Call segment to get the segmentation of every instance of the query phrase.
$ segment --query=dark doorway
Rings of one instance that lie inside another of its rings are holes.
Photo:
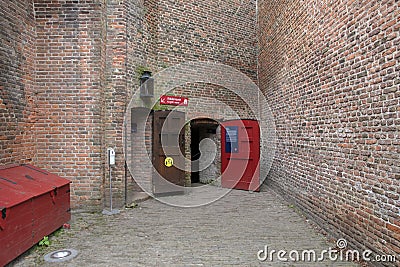
[[[200,157],[199,143],[200,141],[199,130],[199,126],[193,125],[192,124],[193,120],[191,123],[191,152],[192,170],[197,170],[198,168],[198,164],[193,162],[197,162],[197,161]],[[199,177],[199,172],[197,171],[192,171],[191,174],[191,183],[198,183],[200,182]]]
[[[191,170],[192,168],[191,177],[191,182],[193,186],[200,183],[206,183],[207,179],[204,176],[207,175],[210,180],[210,181],[216,178],[215,175],[208,175],[206,174],[206,171],[202,170],[198,171],[202,162],[207,155],[202,154],[200,147],[200,144],[203,139],[208,138],[218,142],[215,138],[220,136],[217,133],[217,129],[219,125],[217,121],[210,119],[206,118],[202,119],[198,119],[192,120],[190,124],[191,134],[191,159],[192,163]]]
[[[185,144],[184,131],[185,117],[185,113],[177,111],[154,111],[153,128],[153,164],[156,171],[153,172],[152,185],[153,183],[153,194],[159,196],[164,195],[183,194],[184,192],[185,178],[185,172],[183,167],[185,162],[183,156]]]

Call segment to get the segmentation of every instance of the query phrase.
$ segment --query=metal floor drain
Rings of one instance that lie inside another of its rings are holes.
[[[44,256],[44,260],[47,262],[54,262],[54,263],[67,261],[72,259],[77,256],[78,252],[76,250],[72,249],[61,249],[63,250],[59,250],[52,252],[49,253]]]

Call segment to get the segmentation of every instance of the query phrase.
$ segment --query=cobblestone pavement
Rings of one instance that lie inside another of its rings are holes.
[[[274,191],[268,189],[264,192],[256,193],[234,190],[221,199],[208,205],[194,208],[181,208],[167,205],[153,199],[138,204],[136,208],[123,210],[119,215],[107,216],[97,213],[74,213],[71,222],[71,229],[59,231],[51,237],[52,243],[50,247],[32,249],[13,262],[10,266],[203,266],[358,266],[354,263],[325,261],[316,263],[298,262],[279,262],[275,253],[275,262],[268,261],[262,262],[257,259],[257,252],[267,245],[270,250],[315,250],[319,252],[330,247],[334,248],[336,244],[327,242],[325,237],[316,231],[305,217],[296,212],[296,208],[282,200]],[[78,256],[70,261],[55,264],[43,261],[44,254],[61,248],[70,248],[78,250]],[[202,197],[192,193],[185,196],[168,197],[178,202],[186,198]],[[222,190],[215,187],[211,190]]]

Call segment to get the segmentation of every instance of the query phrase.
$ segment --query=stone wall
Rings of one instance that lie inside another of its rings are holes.
[[[221,175],[221,137],[220,126],[216,127],[218,128],[207,126],[200,129],[200,145],[200,151],[202,152],[202,156],[199,163],[200,167],[199,179],[201,183],[207,184],[211,183],[215,185],[220,185],[222,180],[218,179]],[[215,130],[215,132],[211,131],[209,130]]]

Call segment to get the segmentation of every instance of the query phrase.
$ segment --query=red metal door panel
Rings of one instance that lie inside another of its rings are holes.
[[[222,187],[255,191],[259,191],[260,185],[260,172],[259,168],[260,152],[260,132],[258,122],[255,120],[232,120],[221,123],[221,167],[222,179],[221,181]]]

